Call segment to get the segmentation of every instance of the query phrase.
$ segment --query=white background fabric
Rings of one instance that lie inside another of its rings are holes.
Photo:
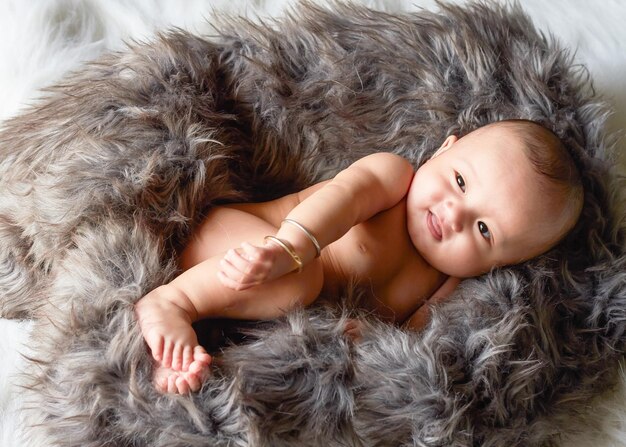
[[[294,0],[30,0],[0,0],[0,120],[6,119],[37,98],[38,90],[58,80],[63,74],[108,49],[122,49],[125,41],[149,39],[157,30],[175,26],[203,33],[210,33],[210,23],[215,13],[225,12],[249,16],[279,16],[286,7],[295,4]],[[612,105],[614,112],[610,119],[610,130],[620,132],[626,128],[626,0],[604,0],[600,3],[581,0],[518,0],[544,34],[552,34],[575,53],[575,60],[588,68],[598,92]],[[18,374],[25,366],[21,354],[26,353],[30,323],[0,319],[0,447],[18,447],[27,445],[21,438],[25,424],[20,418],[22,378]],[[623,373],[624,385],[601,396],[594,402],[590,402],[595,416],[594,428],[585,428],[582,432],[565,438],[563,444],[575,447],[595,447],[626,446],[626,373]],[[352,0],[376,9],[388,11],[414,11],[422,8],[437,9],[435,0]],[[616,158],[626,174],[626,141],[622,138],[617,145]],[[458,4],[467,0],[453,0]]]

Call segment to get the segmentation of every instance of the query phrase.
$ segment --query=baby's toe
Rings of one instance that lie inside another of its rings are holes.
[[[195,373],[188,372],[185,376],[188,384],[191,391],[195,392],[199,390],[201,388],[202,382],[201,378]]]
[[[194,348],[193,355],[193,360],[208,364],[211,362],[211,357],[201,345],[199,345]]]
[[[168,379],[169,375],[164,368],[157,368],[154,374],[153,381],[154,386],[157,391],[163,393],[167,392],[168,386]]]
[[[193,380],[190,385],[194,391],[197,391],[201,386],[204,381],[209,377],[211,373],[209,363],[200,361],[194,361],[190,366],[188,372],[186,373],[188,378]]]
[[[182,369],[183,371],[187,371],[189,367],[193,360],[193,348],[190,346],[186,346],[183,351],[183,360]]]
[[[176,389],[179,394],[186,394],[190,392],[190,387],[185,377],[181,375],[181,376],[177,377],[175,381]]]
[[[189,373],[198,375],[199,377],[203,377],[208,373],[209,369],[209,368],[208,364],[203,362],[197,361],[193,361],[190,366],[188,371]]]
[[[162,336],[158,336],[154,337],[145,338],[153,358],[159,363],[162,359],[163,355],[164,339]]]
[[[173,351],[172,358],[172,368],[177,371],[181,371],[182,370],[183,362],[183,356],[184,346],[180,344],[176,344]]]
[[[161,363],[164,367],[170,368],[172,364],[172,355],[174,347],[172,342],[168,341],[165,341]]]
[[[178,377],[179,379],[179,374],[172,374],[168,377],[168,381],[167,392],[171,394],[174,394],[178,393],[177,382]]]

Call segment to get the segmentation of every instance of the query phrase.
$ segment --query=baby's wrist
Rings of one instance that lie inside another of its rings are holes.
[[[300,231],[311,243],[315,251],[315,258],[319,257],[321,254],[321,247],[319,242],[315,236],[313,235],[311,231],[297,221],[289,218],[285,218],[282,222],[282,224],[287,224],[294,227]]]
[[[296,253],[304,264],[306,264],[314,258],[316,257],[317,253],[315,246],[312,244],[310,239],[299,229],[289,224],[283,223],[276,235],[280,239],[284,240],[290,243]]]
[[[265,240],[267,249],[271,250],[274,260],[274,264],[278,266],[281,271],[287,266],[290,268],[285,272],[289,272],[294,270],[301,271],[303,266],[303,263],[300,257],[296,252],[293,246],[288,240],[273,236],[266,236]]]

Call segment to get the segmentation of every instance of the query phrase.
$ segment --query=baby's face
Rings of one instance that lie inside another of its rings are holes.
[[[412,241],[424,259],[436,269],[452,276],[469,277],[485,273],[493,267],[518,263],[543,253],[556,243],[559,236],[555,212],[563,207],[543,194],[539,182],[539,175],[534,170],[524,151],[521,141],[508,127],[496,125],[476,130],[460,139],[449,137],[436,155],[418,169],[414,177],[407,196],[407,227]]]

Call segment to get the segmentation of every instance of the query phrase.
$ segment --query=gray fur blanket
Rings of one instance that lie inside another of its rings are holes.
[[[585,417],[586,404],[594,394],[611,386],[624,348],[626,316],[625,220],[614,211],[618,200],[605,159],[608,145],[603,128],[607,113],[585,73],[557,43],[538,34],[519,8],[480,4],[463,7],[441,5],[441,11],[391,15],[339,3],[328,10],[305,3],[277,22],[263,23],[224,18],[213,36],[197,37],[176,30],[101,58],[48,90],[38,104],[5,124],[0,133],[0,314],[5,317],[36,318],[29,399],[41,423],[32,429],[35,445],[87,446],[538,446],[556,442],[560,432],[574,430]],[[270,199],[329,177],[355,159],[375,151],[393,151],[419,164],[451,133],[462,134],[489,122],[514,116],[543,122],[562,138],[582,170],[586,190],[584,215],[572,234],[562,244],[538,259],[464,282],[453,298],[435,309],[431,324],[418,335],[368,319],[363,339],[355,344],[342,336],[345,311],[322,306],[296,311],[284,319],[245,327],[237,343],[218,342],[219,359],[201,391],[189,396],[161,396],[151,387],[151,361],[134,318],[132,303],[176,274],[176,254],[205,212],[216,203]]]

